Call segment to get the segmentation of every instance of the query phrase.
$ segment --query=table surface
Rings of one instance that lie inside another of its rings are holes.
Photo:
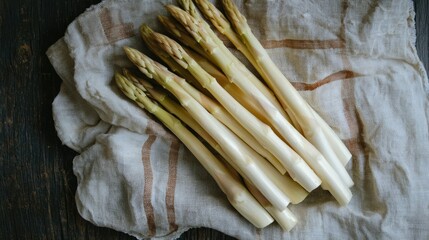
[[[127,235],[105,228],[96,227],[80,217],[75,207],[74,194],[76,187],[76,179],[72,171],[72,160],[76,153],[61,144],[55,132],[51,109],[51,104],[59,89],[61,81],[50,64],[45,54],[46,49],[63,35],[68,24],[88,7],[99,2],[98,0],[0,0],[0,78],[2,82],[0,89],[0,142],[1,146],[0,163],[0,239],[135,239]],[[429,35],[428,0],[415,0],[416,9],[417,48],[424,65],[428,70]],[[182,235],[181,239],[233,239],[214,230],[201,228],[190,230]]]

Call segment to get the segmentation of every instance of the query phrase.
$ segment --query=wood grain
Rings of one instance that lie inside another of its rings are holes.
[[[416,46],[419,56],[425,67],[427,74],[429,67],[429,1],[425,0],[414,0],[414,3],[416,15],[415,19],[417,36],[416,42]]]
[[[51,103],[59,90],[60,80],[45,55],[47,48],[63,35],[68,24],[88,7],[99,0],[0,0],[0,77],[1,81],[0,94],[1,98],[0,107],[0,239],[135,239],[129,236],[109,229],[97,227],[87,222],[80,217],[75,207],[74,196],[76,181],[72,171],[72,160],[75,155],[73,151],[61,145],[56,135],[52,118]],[[415,1],[416,9],[417,47],[420,57],[428,70],[429,35],[428,0]],[[183,234],[180,239],[234,239],[214,230],[201,228],[191,230]]]

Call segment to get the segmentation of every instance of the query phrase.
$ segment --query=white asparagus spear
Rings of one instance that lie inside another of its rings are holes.
[[[141,89],[118,73],[115,78],[117,84],[124,94],[137,103],[141,107],[146,109],[164,123],[182,142],[193,154],[197,159],[215,180],[218,185],[225,194],[233,207],[244,217],[255,226],[259,228],[265,227],[272,223],[273,219],[240,182],[236,180],[226,168],[202,143],[173,116],[151,101]]]
[[[183,122],[190,127],[208,143],[225,159],[229,158],[216,141],[193,119],[185,109],[167,96],[167,94],[155,89],[152,85],[143,79],[139,79],[132,75],[126,72],[127,78],[140,83],[145,87],[152,97],[170,112],[178,117]],[[255,163],[266,172],[268,176],[279,189],[283,191],[289,198],[293,204],[298,204],[306,198],[308,194],[301,186],[294,181],[286,174],[282,175],[271,165],[267,164],[260,158],[255,158]],[[230,159],[228,162],[232,162]]]
[[[286,170],[276,157],[274,156],[267,150],[244,128],[233,118],[233,116],[221,106],[210,98],[191,86],[184,78],[174,78],[175,81],[182,86],[185,91],[186,91],[216,118],[231,130],[239,137],[258,153],[269,161],[280,173],[285,174]],[[157,47],[157,42],[152,37],[153,31],[146,25],[142,25],[141,30],[142,37],[155,54],[170,65],[175,65],[171,63],[171,59],[181,69],[180,72],[187,76],[189,74],[196,81],[193,76],[179,63],[175,62],[164,50]],[[201,84],[197,81],[195,85],[201,86]],[[206,91],[208,90],[202,88]]]
[[[245,107],[250,111],[257,117],[269,125],[269,122],[264,115],[255,102],[233,83],[229,81],[225,75],[212,63],[209,56],[193,38],[186,30],[186,29],[174,20],[164,16],[158,16],[158,18],[168,32],[173,35],[175,39],[185,46],[189,47],[186,51],[195,59],[196,59],[203,68],[213,76],[217,78],[222,86],[226,90]],[[176,72],[183,77],[188,80],[189,76],[185,76],[183,72],[176,66],[180,66],[176,63],[174,67],[169,59],[164,59],[163,56],[158,55],[163,61],[167,63],[172,70]],[[142,35],[145,35],[144,30],[141,29]],[[156,54],[161,54],[155,50]],[[199,86],[195,86],[200,90]],[[191,48],[192,50],[188,49]]]
[[[275,220],[284,230],[289,231],[296,225],[298,221],[295,215],[287,208],[282,211],[280,211],[272,206],[265,198],[252,184],[247,181],[245,181],[245,185],[246,185],[248,189],[252,194],[258,201],[269,213]]]
[[[240,39],[240,38],[233,30],[230,24],[226,18],[212,3],[207,0],[196,0],[197,5],[206,18],[210,20],[210,21],[220,33],[226,36],[233,44],[249,61],[261,75],[263,73],[260,68],[253,56]],[[300,132],[303,132],[296,118],[292,113],[290,109],[285,108],[286,113],[292,122],[295,128]]]
[[[173,80],[174,74],[170,72],[165,68],[161,68],[152,60],[145,55],[134,49],[125,46],[125,51],[128,57],[139,69],[143,73],[148,77],[155,80],[174,95],[179,100],[181,104],[191,115],[216,141],[234,162],[232,165],[237,166],[243,173],[273,205],[280,210],[285,209],[291,200],[272,182],[264,171],[254,162],[253,158],[261,157],[256,153],[254,157],[248,154],[252,149],[209,113],[191,96],[178,84]]]
[[[320,116],[316,111],[309,106],[316,120],[319,124],[323,131],[331,146],[335,146],[337,147],[333,147],[333,149],[338,158],[344,166],[349,162],[352,157],[352,155],[341,139],[338,136],[335,132]]]
[[[253,56],[263,73],[262,75],[274,91],[283,105],[292,110],[295,116],[299,121],[304,134],[311,143],[315,145],[317,149],[321,152],[342,180],[348,187],[353,186],[353,181],[330,145],[324,133],[304,99],[281,72],[271,59],[266,51],[261,44],[253,34],[247,23],[246,18],[239,12],[237,8],[231,0],[223,0],[222,2],[227,15],[236,30],[244,43]]]
[[[174,38],[181,42],[184,45],[190,48],[201,55],[207,58],[208,59],[210,59],[209,55],[208,55],[186,30],[183,26],[178,23],[173,19],[160,15],[159,14],[158,19],[169,33],[174,36]]]
[[[240,37],[235,33],[226,17],[210,2],[207,0],[196,0],[197,5],[206,18],[209,19],[219,32],[225,35],[234,45],[252,64],[263,77],[264,73],[256,62],[253,56],[240,39]],[[343,165],[346,165],[351,158],[351,154],[347,148],[344,144],[338,137],[329,125],[309,106],[313,113],[316,120],[320,125],[330,144]],[[289,109],[285,109],[292,121],[294,126],[298,131],[303,132],[296,118],[293,113]]]
[[[283,109],[271,90],[266,87],[259,79],[255,77],[253,73],[249,71],[241,61],[239,61],[226,47],[221,49],[228,58],[235,63],[238,68],[247,78],[247,80],[257,87],[278,110],[283,116],[285,118],[289,121],[291,120],[288,115]],[[204,20],[194,4],[191,0],[179,0],[179,2],[185,12],[187,12],[190,16],[194,18],[204,25],[205,29],[210,29],[210,27],[205,20]],[[224,44],[213,31],[207,31],[207,34],[218,44],[223,46]],[[216,63],[216,61],[213,57],[212,54],[208,54],[212,62]],[[198,42],[198,38],[194,39]]]
[[[350,191],[332,167],[314,146],[309,142],[279,114],[276,107],[253,85],[245,83],[246,76],[238,69],[234,61],[224,54],[226,47],[211,38],[212,34],[207,34],[212,31],[204,24],[195,19],[187,13],[176,7],[169,5],[166,6],[169,11],[201,45],[206,51],[211,54],[216,63],[232,81],[233,81],[245,92],[255,98],[277,129],[288,142],[304,159],[313,169],[327,186],[326,187],[337,200],[340,204],[344,205],[350,201],[352,195]]]
[[[198,64],[178,43],[162,34],[153,33],[153,38],[160,43],[160,47],[170,54],[171,57],[191,72],[195,79],[215,97],[240,123],[246,129],[253,135],[256,140],[268,150],[275,155],[284,166],[292,177],[298,181],[305,189],[312,187],[312,183],[320,184],[320,180],[315,174],[301,158],[298,154],[297,154],[272,131],[270,127],[263,123],[242,106],[230,95],[221,87],[219,83]]]

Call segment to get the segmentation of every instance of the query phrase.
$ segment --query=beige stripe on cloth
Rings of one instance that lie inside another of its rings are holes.
[[[266,49],[286,48],[299,49],[336,49],[344,47],[344,43],[341,39],[319,40],[295,39],[283,39],[279,40],[261,40],[261,45]],[[219,35],[219,38],[222,40],[226,47],[231,48],[236,48],[229,40],[229,39],[222,35]]]
[[[341,70],[328,76],[321,80],[319,80],[313,83],[293,82],[291,82],[294,87],[299,91],[310,91],[314,90],[319,87],[332,82],[334,81],[343,80],[357,76],[358,75],[354,72],[349,70]]]
[[[156,139],[156,135],[149,134],[149,136],[145,142],[142,147],[142,159],[144,170],[144,182],[143,203],[145,212],[147,220],[148,227],[148,231],[147,236],[153,236],[156,234],[156,230],[154,210],[151,200],[152,198],[153,174],[151,164],[151,148]]]
[[[326,40],[308,40],[288,39],[284,39],[282,40],[265,40],[261,41],[262,46],[266,49],[283,48],[306,49],[323,49],[338,48],[342,48],[344,47],[344,43],[343,41],[338,39]]]
[[[174,201],[175,197],[175,193],[177,177],[177,169],[178,159],[180,147],[180,141],[173,139],[171,142],[169,154],[169,163],[167,187],[165,199],[166,207],[167,211],[167,215],[169,226],[169,231],[172,232],[176,231],[178,229],[178,225],[176,224],[175,211]]]
[[[112,18],[110,10],[108,8],[104,8],[100,11],[99,16],[99,18],[105,35],[109,43],[112,43],[117,41],[123,39],[131,37],[135,35],[134,30],[134,25],[131,23],[124,23],[120,22],[116,24],[114,22]]]

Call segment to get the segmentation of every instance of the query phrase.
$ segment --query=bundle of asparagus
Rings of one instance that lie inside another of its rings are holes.
[[[165,6],[174,18],[160,16],[159,20],[176,40],[152,30],[146,25],[141,25],[141,34],[145,43],[169,68],[162,65],[135,49],[125,47],[125,53],[146,78],[137,77],[126,70],[115,75],[116,83],[126,96],[151,113],[170,129],[196,157],[218,184],[234,208],[256,227],[263,228],[276,220],[282,228],[288,231],[297,223],[296,218],[288,208],[289,203],[296,204],[304,200],[308,193],[320,186],[329,191],[341,205],[347,204],[352,196],[350,188],[353,182],[344,167],[352,156],[334,132],[305,101],[276,66],[260,43],[252,33],[244,17],[230,0],[222,0],[226,16],[207,0],[196,0],[199,9],[220,34],[224,34],[257,70],[270,88],[263,84],[224,44],[203,18],[191,0],[179,0],[181,8],[171,5]],[[211,147],[212,152],[201,142],[200,137]]]

